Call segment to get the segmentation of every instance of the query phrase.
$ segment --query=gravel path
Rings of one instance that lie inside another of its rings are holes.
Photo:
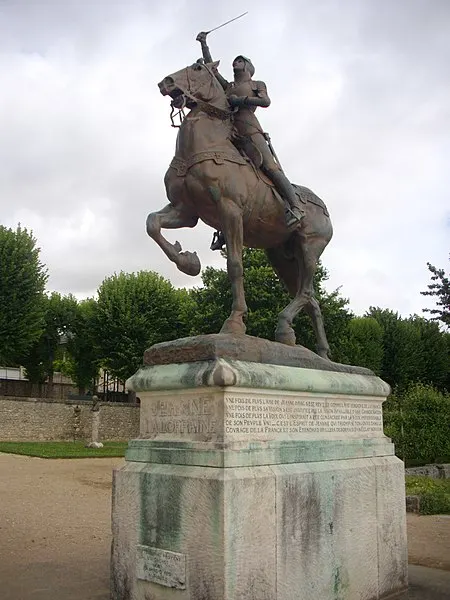
[[[0,583],[0,599],[5,600],[109,600],[109,579],[111,480],[112,469],[123,464],[123,459],[91,459],[49,460],[11,455],[0,454]]]
[[[4,454],[0,454],[0,600],[109,600],[109,564],[110,546],[111,476],[112,470],[124,464],[123,459],[89,459],[49,460]],[[450,569],[450,518],[442,516],[422,517],[408,514],[408,525],[410,562],[427,566]],[[413,599],[442,598],[420,594]],[[439,572],[437,577],[446,578],[449,573]]]

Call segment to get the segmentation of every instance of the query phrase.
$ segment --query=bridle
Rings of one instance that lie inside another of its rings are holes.
[[[178,89],[182,92],[183,98],[182,106],[175,106],[174,102],[179,99],[172,100],[170,117],[171,121],[171,126],[175,128],[180,128],[186,116],[184,112],[188,99],[193,101],[204,112],[210,116],[224,121],[229,119],[233,113],[233,111],[219,108],[206,101],[199,99],[195,95],[202,86],[200,86],[194,90],[191,89],[191,83],[189,75],[190,66],[185,68],[187,84],[187,90],[178,85]],[[210,91],[213,85],[213,79],[215,76],[211,69],[205,64],[201,65],[207,70],[210,75]],[[175,119],[179,118],[179,124],[175,124]]]

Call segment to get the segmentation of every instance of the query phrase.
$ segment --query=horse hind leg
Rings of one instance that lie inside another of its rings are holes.
[[[292,248],[287,243],[277,247],[268,249],[266,252],[271,265],[286,288],[290,296],[295,298],[301,285],[301,272],[299,265],[298,251],[297,250],[292,253]],[[296,339],[294,330],[288,320],[281,320],[279,316],[277,327],[275,331],[275,340],[286,345],[295,345]]]
[[[195,227],[198,221],[198,217],[190,214],[178,208],[171,204],[167,204],[164,208],[157,212],[148,214],[146,225],[147,233],[161,248],[170,260],[175,263],[179,270],[189,275],[195,276],[199,274],[201,269],[201,265],[196,252],[182,252],[181,244],[178,241],[172,244],[161,234],[161,229],[176,229],[186,227]]]
[[[297,266],[297,286],[294,280],[295,271],[292,267],[288,273],[290,277],[289,283],[286,279],[286,270],[284,280],[288,285],[289,292],[293,298],[287,307],[280,312],[275,337],[276,341],[291,345],[295,345],[295,333],[292,326],[293,321],[297,314],[304,308],[311,318],[317,341],[317,348],[319,355],[325,358],[328,356],[329,348],[326,336],[320,307],[314,295],[313,281],[319,258],[327,244],[326,240],[318,237],[312,240],[303,238],[299,236],[297,246],[296,258],[295,262]]]
[[[328,359],[329,357],[330,349],[325,330],[323,318],[319,303],[315,297],[313,292],[309,299],[309,303],[305,304],[304,309],[310,317],[315,332],[317,344],[317,354],[323,358]]]

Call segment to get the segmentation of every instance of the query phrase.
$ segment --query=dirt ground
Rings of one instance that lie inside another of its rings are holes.
[[[49,460],[10,455],[0,453],[0,599],[5,600],[109,600],[109,559],[110,551],[111,471],[124,463],[123,459],[91,459]],[[409,555],[411,563],[450,570],[450,518],[443,516],[420,517],[408,514]],[[441,577],[447,577],[448,573],[442,573]]]

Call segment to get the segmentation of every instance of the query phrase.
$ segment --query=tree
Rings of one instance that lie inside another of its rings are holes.
[[[98,290],[98,298],[95,307],[94,332],[100,363],[115,377],[123,382],[134,373],[142,362],[144,351],[153,344],[177,338],[186,335],[186,324],[180,320],[181,306],[185,294],[176,290],[170,282],[154,272],[143,271],[136,273],[120,273],[107,278],[103,281]]]
[[[383,330],[383,357],[380,376],[393,387],[404,388],[411,383],[418,382],[428,383],[441,389],[445,389],[449,371],[449,364],[448,349],[445,334],[441,332],[437,323],[415,316],[403,319],[396,313],[390,310],[371,307],[367,316],[373,317],[381,326]]]
[[[39,257],[40,250],[36,246],[36,240],[31,233],[19,226],[15,231],[0,225],[0,364],[18,364],[41,334],[44,323],[44,309],[43,302],[44,290],[47,279],[46,270]]]
[[[412,316],[407,321],[418,333],[420,339],[419,343],[421,352],[420,359],[414,379],[416,381],[431,385],[441,390],[446,388],[448,378],[450,370],[450,359],[446,336],[450,335],[441,331],[438,323],[418,316]]]
[[[54,364],[57,357],[58,349],[62,340],[67,338],[71,331],[75,320],[77,308],[77,299],[71,295],[63,296],[54,291],[51,295],[45,296],[44,306],[45,310],[44,319],[44,328],[39,338],[33,345],[26,357],[24,357],[23,365],[26,369],[27,376],[32,382],[41,383],[48,380],[47,395],[51,398],[53,390],[53,377],[55,368]]]
[[[449,278],[445,273],[444,269],[438,269],[429,263],[427,263],[428,268],[432,275],[431,277],[432,283],[428,285],[428,291],[421,292],[422,295],[428,296],[432,296],[436,298],[436,304],[438,308],[432,309],[424,309],[424,312],[429,312],[432,316],[433,320],[441,321],[446,327],[450,327],[450,282]]]
[[[434,387],[418,383],[414,383],[388,398],[383,407],[384,411],[385,433],[394,440],[396,448],[396,454],[404,459],[419,459],[425,462],[446,459],[450,454],[450,437],[448,433],[450,429],[450,395],[437,391]]]
[[[366,315],[375,319],[381,326],[383,330],[383,346],[384,350],[380,376],[394,388],[397,386],[404,387],[413,381],[417,381],[422,359],[422,352],[420,331],[409,322],[403,319],[396,313],[391,310],[371,307]]]
[[[383,328],[374,317],[354,317],[348,324],[348,339],[345,345],[346,358],[348,363],[366,367],[372,370],[375,374],[379,375],[382,367],[384,349],[383,348]]]
[[[75,316],[67,342],[67,351],[68,355],[63,366],[63,370],[75,383],[78,386],[80,394],[84,394],[87,389],[93,390],[95,380],[99,370],[98,364],[99,360],[98,350],[95,344],[95,334],[94,336],[96,301],[91,298],[79,302],[77,308]]]

